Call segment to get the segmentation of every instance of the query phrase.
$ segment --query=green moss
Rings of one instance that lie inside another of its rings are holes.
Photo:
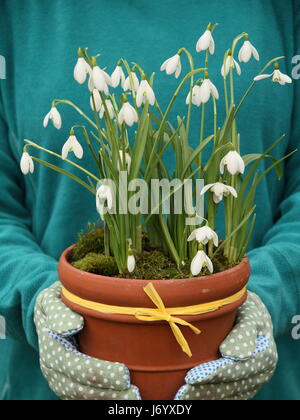
[[[187,278],[190,277],[190,261],[186,263],[186,267],[179,272],[176,265],[171,258],[164,253],[162,249],[153,249],[146,234],[143,235],[143,251],[141,255],[136,256],[137,263],[135,272],[131,274],[127,273],[120,275],[117,266],[113,257],[107,257],[103,255],[104,251],[104,233],[103,229],[96,229],[80,236],[79,241],[73,251],[71,262],[74,267],[84,271],[96,274],[114,277],[118,276],[127,278],[151,280],[161,280]],[[213,259],[214,271],[216,273],[222,272],[232,267],[224,255],[220,254]],[[200,274],[203,276],[210,274],[207,269]]]
[[[118,268],[113,257],[108,257],[102,254],[90,253],[85,256],[85,257],[78,261],[72,263],[73,266],[78,269],[87,272],[100,275],[109,276],[116,276],[118,273]]]
[[[160,280],[175,279],[180,278],[189,277],[189,267],[181,272],[179,272],[175,263],[167,256],[160,250],[152,250],[150,251],[145,251],[139,256],[137,256],[137,260],[136,269],[134,273],[125,275],[126,278],[130,278],[150,280]]]
[[[75,262],[81,260],[90,253],[100,254],[104,252],[104,233],[103,229],[97,229],[82,235],[80,235],[79,240],[77,244],[73,250],[72,257],[72,261]]]

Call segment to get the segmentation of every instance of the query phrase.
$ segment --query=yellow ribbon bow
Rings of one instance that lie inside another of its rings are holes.
[[[176,308],[166,308],[161,298],[152,283],[149,283],[144,289],[145,292],[157,308],[143,308],[123,307],[108,305],[83,299],[75,295],[62,287],[62,293],[65,298],[71,302],[77,305],[87,309],[93,310],[100,313],[109,314],[127,315],[134,316],[139,320],[148,322],[159,321],[164,321],[168,322],[178,343],[186,354],[191,357],[192,353],[190,348],[178,325],[189,327],[197,335],[201,334],[200,330],[177,316],[195,316],[216,311],[225,306],[237,302],[247,293],[246,287],[245,287],[234,295],[220,300],[186,307]]]
[[[200,330],[189,323],[177,317],[172,316],[167,310],[161,298],[152,283],[149,283],[144,289],[145,292],[152,301],[157,307],[159,309],[141,309],[136,311],[135,316],[138,320],[153,322],[154,321],[164,321],[168,322],[177,341],[181,347],[184,352],[190,357],[192,357],[192,353],[190,348],[183,334],[177,324],[191,328],[194,333],[198,335],[202,333]]]

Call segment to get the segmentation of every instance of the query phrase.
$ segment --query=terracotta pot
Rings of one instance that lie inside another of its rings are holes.
[[[189,344],[193,354],[192,358],[188,357],[179,346],[167,322],[142,322],[131,316],[102,314],[75,305],[63,297],[65,304],[75,311],[83,315],[85,320],[85,329],[79,334],[80,351],[97,359],[123,363],[130,369],[132,382],[138,387],[144,400],[172,400],[183,383],[188,370],[202,363],[218,359],[220,345],[232,330],[236,319],[237,309],[246,301],[246,294],[240,300],[212,313],[197,316],[179,317],[191,323],[202,331],[202,335],[196,335],[188,327],[180,327]],[[68,291],[84,299],[115,306],[154,308],[153,304],[143,290],[150,281],[103,277],[80,271],[71,266],[68,261],[72,247],[63,252],[59,265],[59,278]],[[250,275],[250,266],[246,257],[241,264],[225,272],[201,278],[152,281],[166,307],[182,307],[211,302],[229,297],[241,291],[247,283]]]

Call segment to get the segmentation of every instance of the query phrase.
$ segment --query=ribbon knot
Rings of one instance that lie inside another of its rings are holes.
[[[201,334],[201,331],[188,322],[176,317],[169,313],[164,304],[161,298],[152,283],[149,283],[144,289],[146,294],[157,307],[157,309],[141,309],[136,311],[135,316],[138,320],[151,322],[156,321],[165,321],[169,323],[175,337],[184,352],[190,357],[192,357],[192,353],[187,341],[184,336],[177,324],[188,327],[197,335]]]

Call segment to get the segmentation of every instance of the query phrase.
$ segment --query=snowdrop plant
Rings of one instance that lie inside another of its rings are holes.
[[[179,275],[189,269],[191,277],[214,273],[215,261],[220,257],[227,262],[225,269],[239,263],[246,253],[255,224],[255,195],[259,184],[272,169],[277,170],[278,178],[282,177],[281,162],[292,154],[277,160],[271,156],[271,151],[284,140],[285,136],[281,137],[263,153],[242,154],[243,138],[238,129],[238,113],[258,81],[269,77],[283,85],[291,83],[291,79],[279,71],[279,61],[285,57],[278,57],[270,61],[254,79],[242,98],[236,98],[235,87],[235,71],[239,76],[243,73],[235,57],[238,44],[243,41],[238,56],[239,61],[246,65],[252,56],[259,61],[259,53],[249,40],[249,35],[245,33],[238,35],[224,55],[221,72],[224,90],[222,95],[216,81],[211,81],[209,72],[216,46],[214,34],[217,25],[209,24],[196,46],[198,61],[203,59],[203,66],[197,68],[192,54],[183,47],[161,65],[161,70],[179,80],[186,64],[189,70],[181,77],[165,111],[159,104],[159,91],[154,86],[154,74],[148,75],[137,62],[129,64],[124,58],[120,58],[110,77],[99,56],[89,56],[87,49],[79,49],[77,61],[74,70],[74,80],[81,85],[87,84],[86,94],[92,110],[90,116],[70,100],[54,100],[50,111],[44,119],[44,128],[52,121],[55,128],[62,129],[62,118],[58,108],[66,104],[75,110],[84,122],[71,128],[69,137],[61,147],[61,153],[49,150],[31,141],[26,139],[20,166],[24,175],[33,174],[35,162],[72,179],[95,196],[96,209],[104,224],[105,254],[114,257],[121,275],[129,272],[133,277],[143,250],[143,236],[147,235],[152,248],[158,248],[171,258],[177,266]],[[151,209],[153,181],[176,181],[167,193],[160,189],[154,205]],[[185,114],[175,121],[170,121],[171,110],[182,92],[186,92],[186,104],[179,105]],[[96,166],[93,172],[78,164],[76,159],[81,159],[89,152]],[[190,131],[192,119],[199,124],[199,138],[192,149]],[[225,236],[220,240],[217,232],[222,228],[216,224],[217,214],[224,212]],[[140,180],[148,187],[145,197],[136,193],[132,185]],[[226,118],[219,124],[218,99],[224,97]],[[48,154],[49,158],[60,160],[61,166],[29,153],[35,150]],[[197,195],[205,199],[205,214],[198,214],[195,202]],[[164,156],[170,155],[171,149],[175,158],[174,168],[170,171],[165,164]],[[213,114],[213,127],[207,127],[205,114],[210,110]],[[258,170],[264,160],[271,163],[262,173]],[[185,187],[190,182],[194,190],[185,195]],[[186,205],[178,212],[178,201],[183,198]],[[264,73],[273,65],[275,70],[271,75]],[[199,190],[198,179],[204,180],[204,186]],[[134,202],[134,211],[127,210]],[[169,202],[169,212],[164,210]],[[205,138],[206,131],[212,133]],[[208,157],[204,162],[205,150]],[[195,224],[186,223],[192,219]]]

